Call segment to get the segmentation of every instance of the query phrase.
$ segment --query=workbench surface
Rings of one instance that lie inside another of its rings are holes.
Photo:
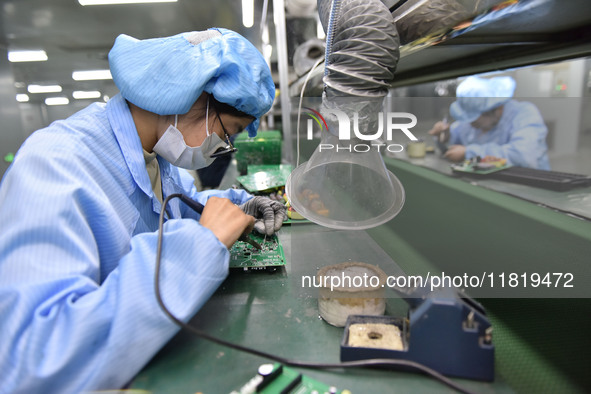
[[[284,247],[287,263],[285,269],[270,273],[262,271],[232,272],[225,282],[191,322],[194,326],[220,338],[292,359],[330,363],[339,362],[339,347],[343,334],[343,328],[333,327],[320,319],[315,291],[302,288],[301,277],[307,275],[315,276],[318,267],[350,260],[377,264],[389,274],[401,273],[400,269],[366,232],[351,232],[326,229],[314,224],[295,224],[282,228],[279,237]],[[153,392],[196,393],[227,393],[239,388],[256,374],[258,366],[270,361],[259,357],[240,352],[197,338],[186,332],[180,332],[135,379],[132,387],[146,389]],[[302,373],[339,389],[348,389],[354,393],[387,393],[395,389],[404,392],[455,392],[432,378],[416,373],[371,369],[330,370],[325,371],[297,368]],[[454,380],[478,392],[512,392],[500,378],[492,384],[458,379]],[[388,293],[386,314],[406,317],[407,304],[392,293]]]
[[[317,300],[313,291],[304,290],[301,285],[302,276],[315,274],[319,267],[350,260],[379,265],[388,274],[424,275],[450,269],[503,272],[573,272],[575,287],[560,295],[541,289],[537,293],[525,292],[523,296],[512,296],[511,289],[478,299],[485,309],[493,327],[493,342],[495,346],[495,381],[491,383],[453,379],[476,393],[525,392],[591,392],[591,344],[587,334],[591,329],[591,301],[588,283],[591,279],[591,223],[568,215],[398,160],[386,160],[386,165],[402,182],[406,191],[406,205],[398,216],[384,225],[365,231],[340,231],[323,228],[314,224],[296,224],[283,228],[279,234],[287,260],[285,269],[275,272],[233,272],[190,323],[210,334],[227,340],[292,359],[319,362],[338,362],[343,329],[330,326],[319,318]],[[193,336],[186,332],[179,332],[136,377],[131,387],[159,393],[227,393],[239,388],[256,374],[258,366],[270,360],[229,349]],[[454,392],[436,380],[421,374],[377,369],[323,370],[296,368],[304,374],[327,384],[356,393],[415,393]],[[387,293],[386,315],[405,317],[408,305],[392,293]]]

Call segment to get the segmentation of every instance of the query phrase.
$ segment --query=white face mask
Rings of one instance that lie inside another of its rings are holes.
[[[207,100],[206,117],[206,132],[207,136],[201,145],[197,147],[190,147],[185,142],[182,134],[176,127],[179,115],[175,115],[175,125],[170,125],[154,146],[153,151],[161,156],[170,163],[179,167],[191,170],[195,170],[209,166],[215,159],[210,156],[219,149],[226,146],[226,143],[215,133],[210,134],[208,127],[209,100]]]

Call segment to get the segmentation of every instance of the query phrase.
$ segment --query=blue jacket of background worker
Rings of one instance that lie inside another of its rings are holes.
[[[550,170],[546,144],[547,128],[537,107],[533,103],[519,101],[512,99],[515,88],[515,81],[510,77],[496,77],[488,79],[472,76],[463,81],[457,88],[457,99],[450,107],[451,116],[457,120],[450,125],[450,145],[465,145],[465,158],[492,156],[506,159],[509,165],[547,170]],[[486,112],[491,111],[501,106],[503,110],[501,117],[493,128],[485,132],[474,127],[472,123]]]

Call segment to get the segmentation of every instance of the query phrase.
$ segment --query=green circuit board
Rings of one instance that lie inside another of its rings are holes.
[[[340,390],[334,387],[306,376],[291,368],[276,363],[273,365],[262,365],[259,369],[259,374],[254,377],[239,389],[231,392],[230,394],[251,394],[255,393],[270,394],[278,393],[295,394],[351,394],[350,390]],[[269,371],[265,375],[261,375],[262,369],[269,367]]]
[[[500,171],[510,167],[506,162],[497,161],[489,162],[481,162],[473,159],[471,160],[466,160],[462,163],[458,164],[452,164],[450,165],[453,172],[457,173],[461,173],[477,175],[486,175]]]
[[[266,236],[253,232],[248,236],[262,246],[262,250],[257,249],[248,243],[243,241],[237,241],[230,250],[230,260],[229,265],[231,269],[255,270],[264,269],[276,269],[285,265],[285,257],[282,245],[276,235]]]
[[[246,190],[252,193],[259,193],[283,187],[285,186],[286,181],[293,169],[292,165],[248,165],[248,175],[239,176],[237,180],[243,187]]]

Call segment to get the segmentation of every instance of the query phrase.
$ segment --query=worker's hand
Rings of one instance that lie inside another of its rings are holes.
[[[211,197],[207,200],[199,221],[201,225],[211,230],[218,239],[229,249],[240,236],[244,233],[248,234],[252,231],[255,221],[253,217],[246,214],[237,206],[228,199],[216,197]]]
[[[442,121],[438,121],[428,133],[431,135],[438,136],[440,142],[445,143],[449,140],[449,133],[450,125],[446,122]]]
[[[280,229],[284,220],[286,219],[286,207],[279,202],[263,196],[256,196],[240,206],[241,209],[247,214],[252,216],[257,219],[253,227],[256,231],[262,234],[272,235],[272,234]]]
[[[466,147],[463,145],[451,145],[448,149],[444,155],[444,158],[446,158],[452,161],[457,162],[464,160],[465,158]]]

